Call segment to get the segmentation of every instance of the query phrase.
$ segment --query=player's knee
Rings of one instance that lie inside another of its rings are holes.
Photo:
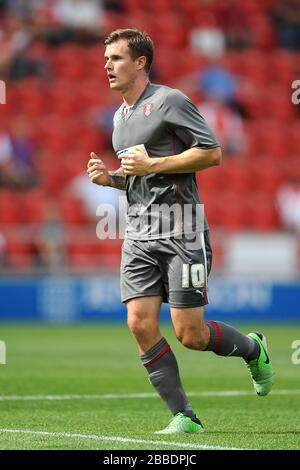
[[[142,326],[142,322],[136,317],[134,316],[132,316],[127,318],[127,324],[129,329],[132,333],[134,336],[140,332]]]
[[[146,318],[143,319],[139,316],[132,316],[127,319],[128,326],[133,335],[139,340],[146,338],[152,333],[154,329],[154,326],[150,320]]]
[[[184,331],[177,335],[177,337],[183,346],[190,349],[198,350],[202,350],[206,349],[208,342],[208,340],[204,331],[202,333],[202,330],[198,331],[199,330],[192,331],[194,330],[190,330],[188,331]]]

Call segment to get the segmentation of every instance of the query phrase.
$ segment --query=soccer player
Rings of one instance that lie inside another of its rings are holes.
[[[204,321],[204,305],[208,303],[207,294],[207,277],[211,268],[212,254],[207,223],[202,212],[194,173],[221,163],[221,152],[218,142],[193,103],[179,90],[149,82],[149,74],[154,52],[153,42],[149,36],[135,28],[112,31],[105,41],[105,64],[110,88],[121,93],[123,102],[114,117],[113,146],[122,163],[116,172],[110,172],[98,156],[92,151],[87,170],[92,183],[126,190],[128,202],[127,225],[122,251],[121,272],[121,288],[122,300],[127,306],[128,325],[137,343],[141,361],[149,375],[150,381],[173,415],[168,427],[157,432],[163,434],[203,432],[204,428],[189,402],[180,379],[177,361],[166,339],[162,337],[159,326],[159,317],[162,301],[169,302],[172,321],[177,338],[186,347],[201,351],[211,351],[220,356],[237,356],[243,358],[251,374],[256,393],[262,397],[270,392],[273,379],[273,371],[267,350],[265,337],[260,333],[243,334],[231,326],[219,321]]]

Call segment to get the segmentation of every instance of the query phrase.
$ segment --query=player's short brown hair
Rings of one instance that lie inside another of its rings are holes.
[[[108,37],[104,41],[104,45],[106,46],[111,44],[121,39],[127,40],[128,47],[132,58],[136,59],[141,56],[145,56],[147,60],[146,62],[145,70],[148,75],[153,61],[154,53],[154,44],[151,38],[145,33],[136,29],[118,29],[111,32]]]

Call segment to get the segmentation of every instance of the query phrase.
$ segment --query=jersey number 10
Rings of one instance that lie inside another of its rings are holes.
[[[182,287],[185,288],[189,288],[190,286],[190,279],[191,277],[192,286],[195,288],[203,288],[205,285],[205,268],[203,264],[193,264],[191,265],[187,264],[183,264],[182,267]]]

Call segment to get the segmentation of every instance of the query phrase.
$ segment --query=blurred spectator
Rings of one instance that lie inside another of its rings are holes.
[[[63,24],[72,28],[94,29],[98,28],[102,21],[102,2],[99,0],[89,0],[88,2],[85,0],[56,0],[54,7],[54,14],[56,18]]]
[[[111,11],[117,13],[122,13],[125,11],[124,0],[103,0],[103,6],[106,11]]]
[[[46,204],[44,210],[44,219],[42,224],[38,226],[37,230],[33,237],[32,244],[32,249],[33,263],[35,267],[50,271],[65,267],[66,262],[65,237],[65,228],[62,221],[58,205],[55,200],[49,200]]]
[[[220,2],[217,12],[218,22],[222,29],[226,39],[226,47],[233,49],[241,49],[250,46],[253,42],[253,33],[251,27],[251,19],[245,5],[239,0],[228,0],[225,2]]]
[[[236,98],[237,80],[235,76],[230,72],[223,67],[222,67],[221,63],[213,63],[208,65],[200,72],[199,77],[199,84],[201,91],[205,93],[205,95],[229,104],[234,102]]]
[[[277,205],[281,221],[284,228],[294,231],[300,236],[300,174],[298,174],[282,185],[279,189],[277,195]]]
[[[210,57],[206,64],[201,66],[198,71],[183,76],[176,81],[176,86],[189,96],[196,95],[197,93],[205,97],[205,100],[212,101],[218,101],[231,107],[242,116],[244,115],[243,107],[238,100],[238,89],[239,81],[236,75],[227,69],[226,58],[222,58]]]
[[[38,182],[38,177],[35,165],[35,159],[37,150],[31,136],[31,130],[28,122],[24,116],[17,116],[10,124],[10,133],[4,133],[0,134],[0,185],[21,188],[35,186]]]
[[[0,14],[4,12],[7,8],[8,0],[0,0]]]
[[[10,179],[9,176],[11,164],[12,154],[12,146],[9,134],[6,132],[2,130],[1,132],[0,130],[0,186],[6,185],[8,180]]]
[[[111,134],[113,129],[113,118],[117,108],[113,106],[102,106],[98,108],[92,110],[88,113],[87,118],[88,122],[91,126],[95,126],[100,128],[104,133],[107,137],[110,142],[111,138]]]
[[[286,49],[295,50],[300,50],[300,4],[299,0],[280,0],[271,10],[271,17],[277,29],[278,34],[279,46]]]
[[[58,27],[47,37],[52,43],[56,41],[61,42],[72,40],[83,42],[96,41],[101,39],[104,19],[103,14],[102,0],[54,0],[52,11],[53,20],[58,24]]]
[[[192,29],[190,33],[190,44],[192,48],[196,51],[200,52],[204,56],[210,58],[218,58],[222,56],[224,52],[225,46],[225,37],[223,32],[217,25],[216,20],[211,13],[207,13],[201,16],[201,23]]]
[[[38,58],[40,59],[30,57],[28,53],[28,49],[34,38],[38,33],[35,29],[34,22],[32,22],[30,18],[24,18],[15,14],[7,15],[4,25],[0,25],[0,72],[6,76],[13,80],[17,80],[34,75],[43,77],[47,68],[45,59]]]
[[[0,232],[0,268],[8,266],[7,265],[7,245],[6,240],[4,234]]]
[[[198,107],[200,114],[204,117],[208,124],[215,132],[221,145],[224,155],[230,155],[239,153],[245,150],[245,138],[243,125],[243,121],[239,114],[230,107],[218,99],[209,99],[209,100],[202,102]]]
[[[115,112],[119,108],[120,104],[119,96],[115,93],[110,96],[104,97],[102,98],[103,102],[101,106],[89,108],[86,116],[87,122],[89,126],[94,127],[100,128],[101,132],[105,134],[107,138],[107,147],[110,148],[111,144],[111,136],[113,129],[113,120]]]
[[[2,165],[6,163],[10,158],[12,153],[12,147],[9,135],[5,130],[0,130],[0,165]]]
[[[28,17],[38,13],[40,11],[45,9],[47,5],[48,1],[46,0],[9,0],[5,2],[7,6],[5,8],[9,9],[11,13],[16,13],[19,15],[24,17]]]
[[[81,200],[86,216],[91,223],[94,223],[97,218],[96,213],[98,207],[102,204],[107,204],[111,206],[111,210],[116,214],[116,220],[118,220],[119,202],[119,197],[124,193],[116,189],[111,192],[111,188],[97,185],[92,183],[86,173],[77,176],[71,181],[67,189],[70,194],[75,195]]]

